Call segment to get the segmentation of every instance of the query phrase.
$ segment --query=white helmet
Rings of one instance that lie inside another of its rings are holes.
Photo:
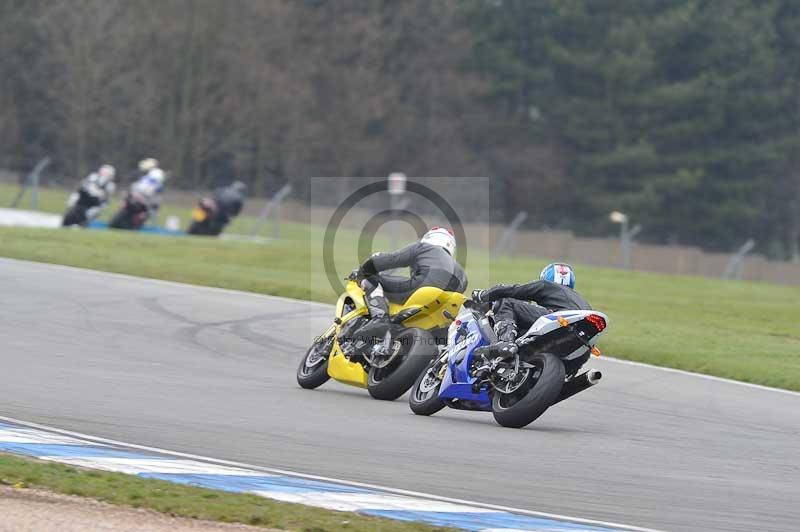
[[[159,164],[157,160],[153,158],[147,158],[140,161],[138,165],[141,172],[147,172],[154,168],[158,167]]]
[[[97,173],[99,176],[105,182],[113,180],[116,172],[114,167],[108,164],[104,164],[98,168]]]
[[[433,227],[424,234],[420,240],[420,242],[426,243],[444,248],[451,256],[454,255],[456,247],[456,240],[453,234],[449,229],[442,227]]]
[[[157,181],[162,185],[165,180],[166,176],[164,171],[159,168],[152,168],[147,175],[148,178],[153,179]]]

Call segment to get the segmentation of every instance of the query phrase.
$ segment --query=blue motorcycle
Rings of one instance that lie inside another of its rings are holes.
[[[574,310],[554,312],[540,318],[514,342],[496,345],[497,337],[493,331],[486,307],[468,300],[448,329],[448,344],[419,377],[411,390],[409,401],[412,411],[419,415],[431,415],[446,407],[464,410],[491,411],[498,424],[506,427],[521,428],[536,420],[551,406],[596,384],[603,376],[596,369],[580,374],[576,374],[592,354],[600,355],[595,344],[608,325],[607,315],[597,311]]]

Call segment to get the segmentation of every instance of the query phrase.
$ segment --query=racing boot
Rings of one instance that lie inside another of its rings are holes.
[[[478,384],[490,374],[498,357],[505,358],[514,355],[517,351],[517,347],[514,341],[517,335],[517,331],[516,324],[512,321],[503,320],[496,322],[494,329],[498,337],[498,341],[490,345],[483,349],[481,354],[477,356],[474,365],[476,369],[474,376],[477,378],[473,387]]]
[[[475,380],[472,386],[473,393],[478,393],[484,381],[488,380],[490,374],[502,360],[515,355],[518,350],[518,346],[513,342],[503,341],[499,341],[484,348],[484,351],[476,357],[474,364],[474,374]]]
[[[358,335],[363,342],[374,342],[378,338],[382,343],[386,343],[385,336],[389,329],[390,322],[388,301],[385,297],[382,287],[379,283],[374,284],[367,280],[363,280],[361,284],[366,293],[366,301],[370,316],[370,320],[358,331]]]
[[[389,316],[389,304],[382,287],[380,283],[374,283],[366,278],[361,284],[362,288],[365,292],[365,297],[370,316],[372,320],[385,320],[388,324]]]

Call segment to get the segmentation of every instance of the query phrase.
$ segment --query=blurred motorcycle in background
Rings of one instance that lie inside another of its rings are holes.
[[[116,229],[135,230],[140,229],[148,218],[150,214],[150,210],[144,197],[134,192],[129,192],[124,199],[121,207],[111,220],[108,226]]]
[[[164,182],[166,178],[165,172],[157,167],[152,167],[141,177],[131,185],[130,189],[126,195],[122,206],[109,223],[109,227],[117,229],[136,230],[140,229],[148,219],[158,211],[164,189]]]
[[[62,227],[74,226],[86,227],[97,217],[109,201],[115,190],[114,178],[116,172],[113,166],[105,164],[82,180],[75,192],[71,194],[67,202],[67,209],[62,220]]]
[[[246,185],[240,181],[236,181],[229,185],[216,189],[211,196],[207,196],[200,199],[192,212],[192,222],[188,230],[189,234],[195,235],[218,236],[230,222],[234,218],[241,212],[246,192]]]

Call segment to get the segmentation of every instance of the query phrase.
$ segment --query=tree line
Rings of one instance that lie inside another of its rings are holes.
[[[302,196],[310,176],[382,176],[396,170],[419,176],[493,176],[494,189],[490,192],[497,222],[526,209],[530,226],[568,229],[587,236],[614,231],[607,213],[618,209],[645,227],[640,239],[729,251],[753,236],[761,251],[775,258],[797,259],[800,239],[800,3],[793,0],[403,0],[0,0],[0,166],[22,170],[47,153],[59,174],[77,177],[106,160],[126,170],[143,156],[157,156],[172,174],[172,186],[202,188],[237,177],[247,181],[256,194],[270,194],[288,180]]]

